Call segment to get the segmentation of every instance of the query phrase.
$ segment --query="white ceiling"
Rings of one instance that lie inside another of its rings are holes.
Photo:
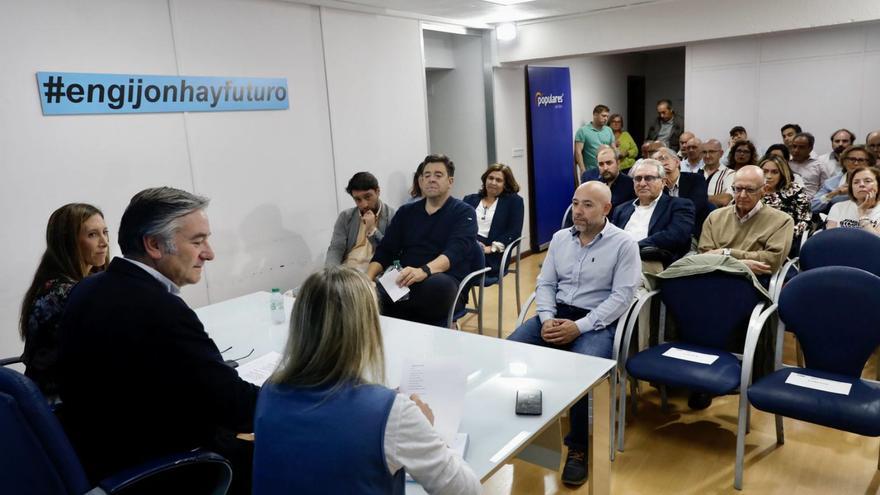
[[[448,22],[478,28],[486,28],[493,24],[573,15],[659,2],[668,0],[538,0],[508,6],[500,5],[483,0],[288,0],[293,2],[369,12],[402,15],[438,22]]]

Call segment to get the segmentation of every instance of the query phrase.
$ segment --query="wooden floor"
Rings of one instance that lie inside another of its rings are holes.
[[[642,383],[637,417],[628,414],[625,449],[612,464],[612,494],[695,494],[740,493],[733,488],[733,478],[738,396],[717,397],[707,410],[693,412],[686,406],[686,396],[671,396],[669,414],[661,412],[659,394],[654,388]],[[744,493],[767,494],[871,494],[880,492],[880,473],[877,469],[880,446],[878,439],[863,437],[789,419],[784,419],[785,445],[776,445],[774,418],[753,408],[751,430],[746,439]],[[525,494],[588,493],[586,486],[574,491],[561,484],[557,473],[518,460],[503,467],[484,484],[485,494]],[[502,335],[507,336],[514,330],[516,315],[513,274],[505,278]],[[522,262],[522,302],[533,290],[544,254],[527,257]],[[484,315],[484,334],[497,335],[497,288],[486,288]],[[476,317],[470,317],[460,322],[463,330],[477,332]],[[786,361],[793,362],[794,342],[788,338],[785,351]],[[865,371],[866,378],[876,376],[873,357]]]

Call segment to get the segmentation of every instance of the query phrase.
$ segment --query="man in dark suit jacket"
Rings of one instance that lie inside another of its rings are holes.
[[[707,216],[715,207],[708,202],[707,183],[701,174],[689,173],[680,171],[680,161],[675,152],[668,148],[660,148],[652,157],[662,163],[666,176],[664,180],[665,186],[664,193],[674,197],[690,199],[694,206],[695,219],[693,229],[693,235],[696,239],[700,238],[703,224]]]
[[[234,479],[239,492],[248,492],[252,445],[234,445],[232,432],[251,432],[258,388],[242,380],[225,362],[195,314],[179,296],[179,286],[199,282],[203,265],[215,256],[207,240],[211,230],[204,210],[209,200],[180,190],[159,188],[144,190],[133,197],[121,220],[118,240],[125,258],[115,258],[105,272],[89,277],[72,289],[60,329],[60,396],[63,403],[63,423],[90,479],[94,482],[110,474],[163,455],[205,447],[225,455],[233,463]],[[227,429],[227,436],[218,436],[219,428]],[[225,453],[221,447],[236,446]]]
[[[690,201],[663,194],[665,172],[661,162],[651,159],[637,161],[633,168],[632,174],[638,199],[621,205],[615,210],[612,219],[613,224],[631,234],[638,243],[642,254],[643,261],[660,261],[664,266],[682,257],[690,250],[694,218],[694,207]]]

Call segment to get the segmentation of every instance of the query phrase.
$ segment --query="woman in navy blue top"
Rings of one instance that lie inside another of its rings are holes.
[[[383,385],[385,367],[378,306],[371,282],[361,273],[343,265],[325,268],[309,277],[302,286],[293,307],[287,345],[279,366],[261,390],[256,410],[253,494],[384,494],[404,492],[404,468],[429,494],[480,494],[480,482],[464,461],[450,450],[432,426],[433,416],[429,408],[414,395],[408,398]]]
[[[465,196],[462,200],[475,209],[477,215],[478,233],[478,240],[483,246],[487,265],[493,269],[488,276],[498,276],[502,254],[506,246],[521,236],[524,213],[523,199],[518,195],[519,187],[508,165],[497,163],[489,165],[481,177],[482,185],[478,193]]]

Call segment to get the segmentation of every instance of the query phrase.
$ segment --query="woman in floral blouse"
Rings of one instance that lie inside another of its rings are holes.
[[[773,207],[790,215],[794,222],[794,233],[793,246],[798,246],[802,235],[809,226],[811,219],[810,201],[802,186],[793,180],[793,174],[786,160],[780,156],[772,155],[762,159],[759,165],[764,172],[765,178],[764,195],[762,200],[765,205]]]
[[[19,324],[21,336],[25,343],[22,359],[26,366],[25,375],[34,380],[49,400],[53,400],[57,395],[56,367],[58,351],[58,329],[69,292],[76,283],[91,273],[104,270],[109,262],[109,238],[102,211],[88,204],[74,203],[65,205],[53,212],[47,225],[46,236],[47,246],[22,304]]]

